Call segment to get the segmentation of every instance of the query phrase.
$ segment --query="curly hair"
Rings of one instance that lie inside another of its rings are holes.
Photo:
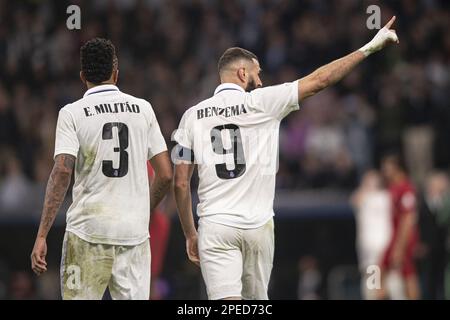
[[[111,41],[103,38],[95,38],[88,41],[81,47],[80,51],[81,69],[86,80],[94,84],[99,84],[109,79],[113,71],[115,65],[117,65],[117,58],[115,48]]]

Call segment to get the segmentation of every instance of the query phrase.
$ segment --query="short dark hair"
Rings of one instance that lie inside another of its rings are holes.
[[[233,47],[228,49],[227,49],[220,58],[218,64],[218,68],[219,74],[226,67],[230,64],[240,59],[242,59],[252,61],[252,59],[258,60],[257,56],[253,53],[245,49],[238,47]]]
[[[117,64],[117,59],[115,47],[110,40],[99,38],[95,38],[86,42],[80,49],[80,55],[81,69],[87,81],[95,84],[99,84],[109,79],[113,71],[114,65]]]

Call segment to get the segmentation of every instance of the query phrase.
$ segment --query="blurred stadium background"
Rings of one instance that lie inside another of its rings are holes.
[[[255,52],[261,61],[265,86],[293,80],[328,62],[360,47],[372,38],[376,31],[366,29],[366,7],[372,3],[380,6],[384,23],[393,14],[397,15],[396,27],[401,45],[373,56],[336,87],[326,90],[303,104],[300,110],[282,122],[276,205],[276,252],[270,294],[273,299],[360,299],[356,243],[356,225],[349,198],[365,170],[377,166],[383,153],[389,150],[403,151],[409,170],[422,200],[420,208],[426,208],[427,180],[433,170],[448,171],[450,162],[450,65],[450,4],[447,0],[343,1],[308,0],[297,1],[259,0],[176,0],[14,1],[0,0],[0,299],[59,299],[59,263],[66,209],[71,200],[69,196],[48,238],[50,272],[38,278],[31,273],[29,259],[40,216],[46,183],[53,163],[54,132],[58,109],[81,97],[85,89],[79,79],[79,48],[84,41],[96,36],[110,37],[118,51],[120,72],[118,85],[123,91],[147,99],[152,103],[166,139],[172,146],[171,135],[185,109],[211,95],[218,82],[216,62],[226,47],[239,45]],[[186,260],[184,240],[178,221],[173,200],[169,198],[162,207],[170,222],[170,232],[160,275],[154,281],[157,299],[205,299],[200,271]],[[416,257],[423,299],[443,298],[442,272],[449,249],[429,234],[446,233],[449,226],[435,224],[429,209],[420,209],[421,242]],[[81,30],[68,30],[66,7],[75,3],[81,7]],[[447,187],[440,197],[450,193]]]

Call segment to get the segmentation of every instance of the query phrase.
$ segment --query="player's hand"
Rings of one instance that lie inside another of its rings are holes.
[[[395,30],[391,28],[394,23],[396,19],[396,16],[393,16],[387,24],[381,29],[378,32],[375,36],[370,42],[360,49],[364,54],[366,56],[367,56],[382,49],[388,45],[392,43],[399,43],[399,40]]]
[[[47,264],[45,260],[45,259],[47,252],[47,248],[46,239],[41,237],[37,237],[34,246],[31,256],[31,260],[32,270],[38,275],[39,275],[47,271]]]
[[[198,266],[200,266],[200,261],[198,247],[198,237],[196,233],[195,235],[186,239],[186,246],[187,254],[189,258],[189,260]]]

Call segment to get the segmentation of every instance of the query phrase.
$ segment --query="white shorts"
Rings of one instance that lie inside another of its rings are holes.
[[[199,250],[201,269],[206,286],[209,299],[215,300],[233,297],[240,297],[244,299],[268,300],[267,294],[270,276],[273,264],[274,248],[274,224],[272,218],[264,225],[255,229],[242,229],[200,220],[199,225]]]
[[[112,299],[143,300],[148,300],[150,292],[150,265],[151,261],[149,240],[135,246],[124,246],[96,244],[85,241],[74,234],[66,231],[64,239],[61,266],[61,281],[62,299],[67,300],[77,299],[88,300],[101,300],[108,286]]]

